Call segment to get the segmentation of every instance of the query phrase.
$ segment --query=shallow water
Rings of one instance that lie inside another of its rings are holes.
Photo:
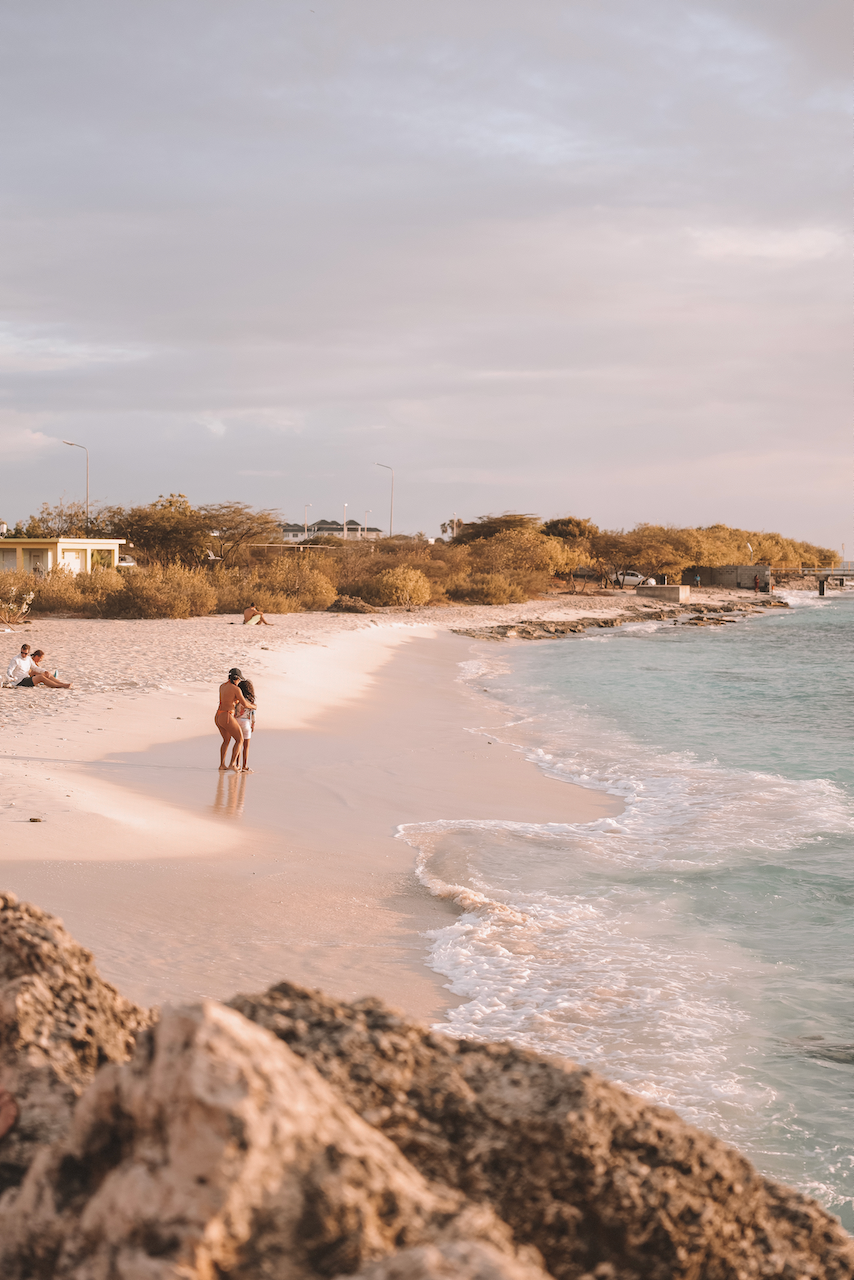
[[[854,1230],[853,1086],[854,1082],[854,772],[851,759],[854,598],[796,595],[791,609],[717,628],[685,628],[670,624],[633,624],[605,636],[484,649],[482,659],[466,664],[465,678],[509,708],[504,734],[551,774],[623,796],[624,815],[585,826],[434,823],[403,828],[402,835],[418,848],[420,877],[436,894],[457,899],[467,908],[457,922],[433,934],[432,964],[465,1001],[447,1016],[454,1034],[508,1039],[582,1061],[739,1146],[765,1173],[812,1193]]]

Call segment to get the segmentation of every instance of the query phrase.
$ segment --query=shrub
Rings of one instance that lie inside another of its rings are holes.
[[[563,567],[566,559],[566,552],[562,542],[558,539],[547,537],[533,529],[515,529],[499,533],[493,537],[473,544],[471,548],[473,561],[483,573],[525,573],[536,572],[552,574]]]
[[[407,565],[400,565],[380,572],[371,584],[371,596],[378,603],[386,605],[399,605],[409,607],[428,603],[431,596],[431,585],[425,574],[420,570]]]
[[[24,576],[10,573],[4,576],[0,589],[0,621],[9,624],[21,623],[29,611],[34,594],[33,589],[27,590],[27,584],[21,585],[17,580]]]
[[[446,590],[449,597],[454,601],[490,605],[501,605],[511,603],[522,603],[527,597],[526,592],[502,574],[494,573],[477,573],[464,580],[456,579],[447,585]]]
[[[106,616],[132,618],[184,618],[207,615],[216,607],[217,594],[209,576],[204,570],[188,569],[176,565],[157,566],[120,576],[120,587],[106,596],[101,609]]]

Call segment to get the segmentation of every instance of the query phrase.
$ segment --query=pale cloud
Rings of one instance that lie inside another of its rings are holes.
[[[810,262],[843,252],[851,239],[839,231],[825,227],[800,227],[785,229],[772,227],[758,228],[721,227],[692,231],[698,253],[703,257],[713,259],[757,259],[774,260],[784,263]]]
[[[0,323],[0,373],[44,373],[84,368],[94,365],[127,363],[145,359],[148,353],[139,348],[76,341],[44,326],[25,326]]]

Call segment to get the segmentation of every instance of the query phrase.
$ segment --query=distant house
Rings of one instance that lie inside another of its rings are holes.
[[[308,537],[329,536],[338,538],[375,540],[383,536],[383,531],[376,527],[360,525],[358,521],[351,519],[346,521],[346,530],[343,522],[321,519],[308,524]],[[305,539],[305,525],[285,524],[281,526],[285,542],[299,542]]]
[[[17,538],[1,537],[0,542],[0,571],[16,571],[45,573],[57,567],[66,569],[75,574],[83,571],[90,572],[93,567],[99,566],[116,568],[119,561],[119,547],[125,544],[125,539],[78,538],[70,537],[46,538]]]
[[[305,539],[305,526],[301,524],[286,523],[281,526],[283,538],[284,542],[298,542]]]

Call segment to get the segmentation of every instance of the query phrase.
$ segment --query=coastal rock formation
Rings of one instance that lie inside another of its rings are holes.
[[[385,1136],[358,1117],[314,1070],[272,1035],[221,1005],[206,1001],[202,1006],[164,1011],[161,1022],[141,1036],[132,1062],[104,1067],[77,1105],[67,1136],[38,1155],[21,1187],[0,1200],[0,1270],[5,1280],[27,1280],[35,1275],[64,1280],[114,1276],[152,1280],[276,1277],[286,1280],[354,1273],[365,1264],[416,1244],[482,1240],[491,1246],[492,1275],[527,1280],[531,1272],[496,1270],[500,1256],[515,1257],[508,1230],[486,1206],[470,1206],[458,1191],[428,1183]]]
[[[680,1120],[675,1113],[646,1103],[593,1072],[505,1045],[450,1040],[415,1026],[374,1000],[346,1004],[282,983],[259,996],[235,998],[230,1005],[273,1032],[315,1067],[365,1120],[382,1131],[427,1178],[458,1189],[471,1199],[489,1204],[512,1229],[517,1242],[535,1244],[557,1280],[574,1280],[589,1273],[621,1278],[731,1280],[771,1276],[833,1280],[854,1276],[854,1241],[812,1200],[762,1177],[736,1150]]]
[[[340,595],[327,607],[327,612],[340,612],[364,614],[372,614],[378,612],[376,608],[359,597]]]
[[[8,895],[0,899],[0,1155],[8,1183],[0,1199],[0,1277],[10,1280],[319,1280],[355,1275],[363,1280],[728,1280],[853,1280],[854,1242],[814,1201],[761,1177],[738,1152],[585,1069],[501,1044],[462,1043],[428,1031],[370,999],[350,1005],[283,982],[260,995],[163,1012],[156,1024],[99,978],[91,960],[54,919]]]
[[[76,943],[55,918],[9,894],[0,894],[0,1190],[19,1184],[39,1145],[59,1137],[67,1128],[75,1102],[103,1063],[124,1061],[132,1050],[135,1033],[150,1022],[150,1014],[128,1001],[98,976],[91,953]]]

